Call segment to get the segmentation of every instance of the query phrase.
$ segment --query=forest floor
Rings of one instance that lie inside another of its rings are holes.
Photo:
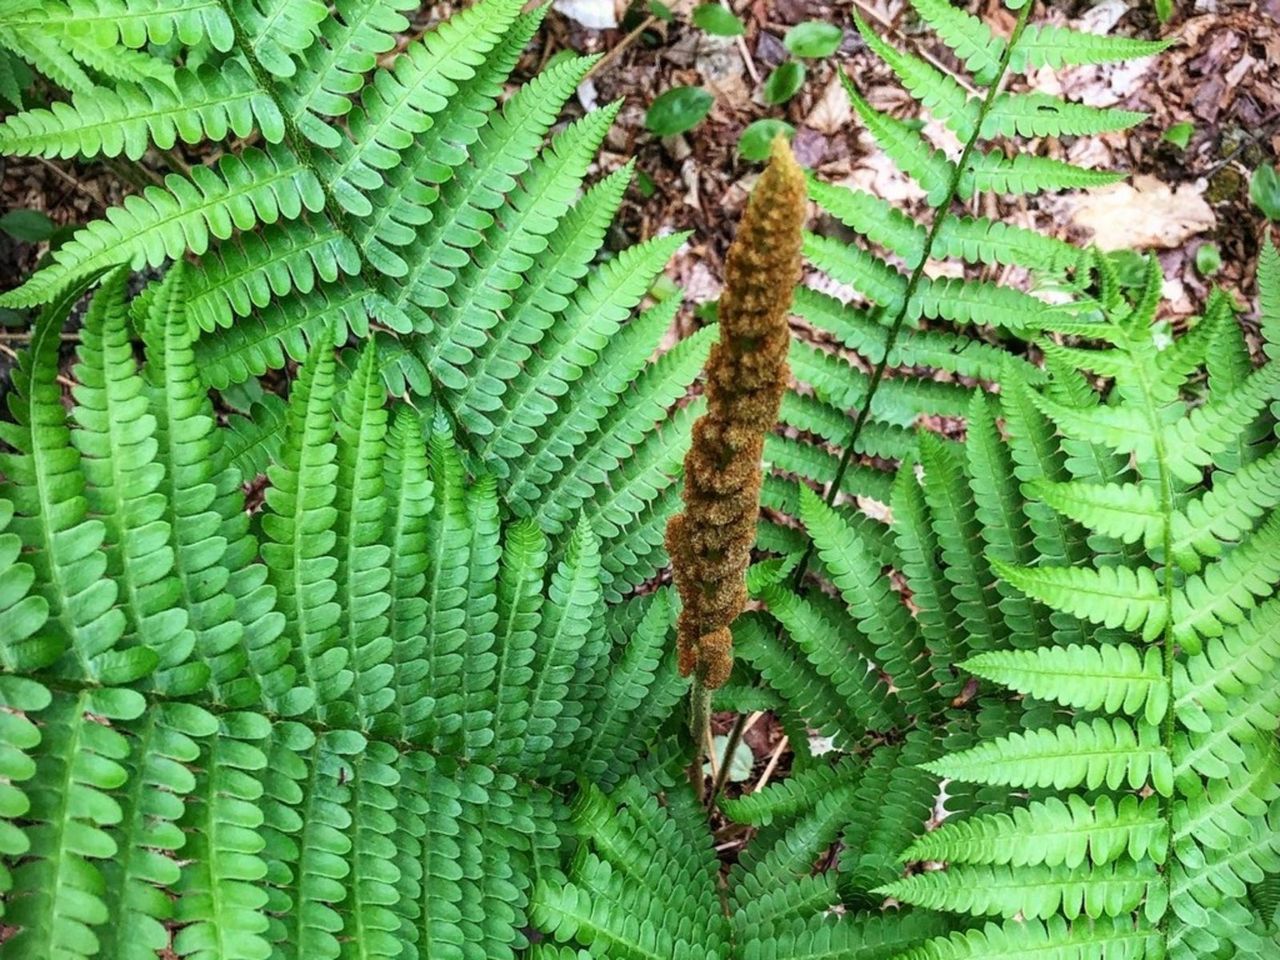
[[[698,325],[693,307],[718,296],[725,252],[759,166],[738,157],[738,137],[750,122],[770,116],[795,127],[794,149],[800,160],[827,181],[863,187],[918,214],[925,209],[920,192],[878,150],[853,117],[835,70],[845,68],[873,107],[908,116],[911,102],[852,27],[855,12],[893,42],[952,67],[945,50],[915,29],[906,0],[727,0],[747,28],[742,38],[711,37],[689,23],[695,0],[671,2],[672,20],[653,17],[645,0],[558,0],[513,80],[525,80],[562,51],[605,54],[566,112],[566,121],[597,106],[621,99],[621,113],[601,155],[600,174],[635,158],[639,172],[612,240],[617,249],[659,232],[694,231],[668,270],[688,300],[674,337]],[[1177,37],[1178,44],[1159,57],[1120,66],[1039,71],[1020,83],[1091,104],[1146,111],[1150,119],[1127,133],[1044,144],[1042,152],[1089,166],[1125,170],[1129,180],[1104,191],[1023,199],[976,211],[1108,249],[1140,247],[1158,251],[1167,278],[1165,314],[1176,322],[1195,314],[1210,286],[1197,267],[1197,251],[1216,243],[1222,267],[1213,278],[1245,304],[1254,302],[1257,252],[1266,221],[1249,199],[1249,176],[1280,153],[1280,0],[1181,0],[1170,24],[1159,24],[1147,0],[1066,0],[1049,4],[1048,20],[1086,29],[1148,38]],[[125,194],[160,180],[163,157],[139,164],[0,159],[0,211],[27,208],[47,213],[57,224],[80,224],[97,217]],[[760,93],[764,79],[787,56],[782,41],[789,26],[813,18],[841,26],[845,36],[835,57],[808,62],[808,78],[798,94],[783,106],[766,106]],[[659,93],[679,85],[702,85],[716,96],[708,117],[687,134],[661,139],[645,129],[645,111]],[[759,784],[787,766],[786,743],[768,715],[755,718],[744,737],[755,762],[748,783]],[[33,269],[43,250],[0,234],[0,290],[14,286]],[[1014,18],[1000,0],[969,0],[968,9],[1007,31]],[[0,377],[25,333],[0,327]],[[458,6],[442,2],[422,8],[414,23],[427,28]],[[1193,126],[1185,149],[1165,140],[1166,130],[1182,122]],[[185,162],[207,160],[188,150]]]

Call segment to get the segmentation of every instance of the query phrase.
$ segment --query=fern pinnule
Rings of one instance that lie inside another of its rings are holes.
[[[726,286],[720,309],[720,338],[707,360],[707,412],[694,426],[692,443],[685,462],[684,512],[670,519],[666,540],[682,602],[679,624],[680,672],[694,675],[707,690],[720,687],[728,678],[732,663],[730,625],[746,603],[744,577],[754,536],[761,478],[760,459],[764,436],[775,421],[787,378],[786,357],[790,336],[787,320],[793,286],[799,277],[799,246],[806,201],[804,177],[784,139],[775,140],[770,162],[754,190],[726,263]]]

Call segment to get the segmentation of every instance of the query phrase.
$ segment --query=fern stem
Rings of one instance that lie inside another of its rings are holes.
[[[235,12],[235,5],[229,0],[217,0],[232,26],[236,51],[242,56],[263,93],[272,100],[279,113],[284,133],[284,141],[289,149],[314,176],[324,196],[324,213],[344,237],[361,256],[359,278],[369,289],[377,289],[382,283],[382,276],[369,265],[362,252],[363,246],[350,219],[336,199],[328,182],[314,156],[310,142],[303,136],[287,104],[279,95],[270,74],[262,65],[245,39],[245,30]],[[470,437],[446,399],[446,394],[430,370],[424,370],[430,383],[432,399],[445,412],[454,428],[454,433],[466,446],[469,453],[474,456],[479,455]]]
[[[688,728],[693,746],[692,757],[688,771],[689,780],[696,797],[701,797],[704,790],[704,777],[702,769],[703,745],[708,739],[712,692],[706,686],[699,675],[695,673],[690,686]],[[721,782],[720,769],[716,768],[713,754],[711,758],[716,783]],[[713,802],[717,791],[714,786],[711,796]],[[722,767],[728,766],[722,763]]]
[[[1174,677],[1176,658],[1174,631],[1174,569],[1170,562],[1173,551],[1173,523],[1174,505],[1173,480],[1168,465],[1161,423],[1155,409],[1154,400],[1148,387],[1146,391],[1148,419],[1152,428],[1160,488],[1160,507],[1164,516],[1161,564],[1163,568],[1162,592],[1166,619],[1162,646],[1163,668],[1169,704],[1161,721],[1161,742],[1166,752],[1172,757],[1175,729],[1175,705]],[[1166,822],[1167,839],[1164,876],[1166,888],[1166,909],[1160,920],[1160,927],[1166,956],[1169,951],[1170,923],[1174,853],[1173,792],[1160,798],[1161,813]]]
[[[1010,38],[1004,49],[998,70],[982,101],[972,135],[964,145],[960,156],[954,166],[945,199],[937,206],[937,213],[929,229],[919,261],[912,271],[901,304],[890,326],[882,354],[874,367],[863,402],[857,414],[834,475],[828,486],[824,502],[833,506],[844,477],[850,467],[856,445],[869,418],[874,397],[885,375],[889,359],[903,326],[941,226],[948,218],[969,158],[977,143],[982,125],[993,104],[1007,73],[1012,54],[1027,23],[1033,3],[1028,2],[1022,7]],[[794,590],[801,586],[815,547],[810,540],[793,574],[792,583]],[[842,83],[852,92],[852,80],[842,68],[840,75]]]
[[[723,761],[715,772],[715,776],[707,804],[708,809],[713,808],[727,781],[730,758],[734,755],[743,735],[749,714],[739,714],[736,718],[733,726],[728,735],[723,753]]]

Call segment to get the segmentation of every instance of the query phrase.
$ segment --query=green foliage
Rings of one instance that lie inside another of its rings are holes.
[[[768,118],[750,123],[744,130],[739,140],[738,151],[746,159],[758,162],[765,162],[768,158],[771,144],[778,135],[784,136],[789,140],[793,138],[795,133],[794,127],[784,121]]]
[[[608,787],[629,776],[684,690],[669,653],[674,612],[666,590],[617,604],[604,600],[599,537],[578,523],[559,553],[532,519],[504,522],[494,479],[467,469],[447,419],[386,399],[372,342],[343,371],[328,344],[315,346],[282,407],[265,402],[236,429],[221,426],[200,378],[187,310],[192,272],[178,267],[130,307],[124,299],[125,270],[110,272],[86,314],[69,412],[58,385],[61,326],[78,290],[43,313],[17,371],[0,456],[0,729],[0,800],[0,890],[4,891],[5,957],[152,957],[159,951],[195,958],[514,956],[526,947],[532,886],[558,878],[567,822],[566,785],[576,779]],[[260,507],[246,502],[244,483],[266,473]],[[145,363],[136,361],[130,324],[143,333]]]
[[[773,70],[766,79],[762,89],[762,94],[765,102],[770,105],[779,105],[791,99],[803,86],[806,76],[805,65],[796,60],[786,60]]]
[[[784,46],[795,56],[814,59],[828,56],[834,53],[840,44],[842,33],[839,27],[820,21],[807,21],[789,28],[784,38]]]
[[[704,3],[694,8],[691,17],[693,23],[708,34],[720,36],[739,36],[745,33],[745,27],[741,20],[727,8],[717,3]]]
[[[558,944],[581,944],[582,953],[547,946],[533,957],[687,958],[772,960],[826,956],[893,957],[947,930],[946,921],[933,912],[896,910],[830,913],[839,896],[832,874],[811,874],[812,864],[837,837],[844,814],[840,806],[871,773],[846,769],[825,797],[810,791],[788,811],[787,820],[760,834],[728,877],[725,910],[717,890],[718,865],[699,810],[685,787],[667,790],[665,806],[660,806],[642,782],[630,779],[609,796],[590,788],[576,798],[571,820],[583,842],[565,884],[541,883],[535,891],[531,911],[535,922]]]
[[[1005,941],[1047,957],[1067,949],[1063,939],[1126,932],[1123,945],[1073,947],[1061,955],[1208,958],[1271,956],[1278,944],[1271,916],[1256,896],[1280,869],[1275,739],[1280,713],[1272,668],[1276,650],[1275,502],[1268,491],[1275,469],[1275,424],[1266,407],[1279,392],[1271,364],[1254,369],[1232,313],[1217,298],[1193,330],[1161,348],[1154,321],[1162,279],[1153,263],[1135,304],[1120,298],[1113,274],[1103,267],[1099,322],[1062,325],[1073,345],[1043,343],[1054,375],[1040,390],[1022,385],[1004,395],[1005,421],[1016,460],[1029,467],[1032,449],[1055,470],[1019,471],[1025,517],[1043,530],[1083,528],[1089,548],[1080,561],[1034,557],[1034,563],[997,561],[1000,580],[1051,609],[1056,623],[1074,622],[1095,634],[1090,642],[1063,644],[1055,637],[1034,648],[982,652],[960,666],[1023,695],[1068,707],[1066,721],[991,737],[926,764],[939,777],[1012,789],[1000,809],[952,821],[914,843],[904,857],[946,861],[946,870],[917,874],[884,886],[881,892],[930,909],[1044,919],[1044,927],[1017,921],[928,945],[920,957],[982,957]],[[1261,492],[1237,510],[1224,504],[1251,477]],[[1211,514],[1222,518],[1216,532],[1187,536],[1186,529]],[[1279,291],[1269,265],[1261,284],[1264,304]],[[1086,386],[1076,370],[1102,378],[1103,395]]]
[[[782,418],[789,441],[766,446],[765,457],[779,477],[766,485],[765,505],[795,518],[799,500],[795,480],[888,504],[889,484],[879,470],[919,456],[912,428],[922,419],[965,416],[974,391],[1001,382],[1008,369],[1034,384],[1042,374],[1016,358],[1052,319],[1078,316],[1090,309],[1080,295],[1089,282],[1090,264],[1085,251],[1038,232],[962,211],[957,204],[991,194],[1017,194],[1099,185],[1119,179],[1117,174],[1078,168],[1026,152],[1023,138],[1088,136],[1128,128],[1145,119],[1140,113],[1075,104],[1050,95],[1007,92],[1009,76],[1045,65],[1083,64],[1151,55],[1164,44],[1097,36],[1029,22],[1032,4],[1021,4],[1016,27],[1008,39],[946,0],[912,3],[927,32],[921,43],[936,38],[970,75],[961,80],[934,65],[941,61],[899,48],[855,14],[855,25],[863,41],[886,65],[916,103],[960,141],[961,151],[946,153],[925,136],[922,125],[873,109],[848,75],[843,78],[859,124],[926,198],[931,211],[924,221],[865,191],[811,179],[811,196],[838,227],[820,220],[804,242],[808,261],[824,275],[797,290],[794,311],[821,336],[819,349],[797,340],[790,361],[799,392],[785,399]],[[766,526],[761,542],[789,550],[794,538]],[[947,268],[926,270],[932,260]]]
[[[317,347],[370,339],[378,345],[377,369],[390,391],[444,410],[466,455],[489,459],[498,479],[515,470],[535,430],[547,445],[514,506],[563,543],[569,523],[609,481],[611,519],[620,530],[659,506],[678,473],[684,439],[674,430],[644,446],[665,416],[654,398],[681,396],[697,372],[701,341],[648,378],[649,399],[624,413],[621,398],[630,379],[647,369],[664,332],[648,324],[620,350],[612,342],[684,236],[662,236],[608,257],[601,255],[633,170],[629,165],[590,185],[587,178],[619,104],[611,104],[559,129],[558,114],[594,60],[564,58],[505,98],[507,81],[547,8],[522,13],[519,0],[485,0],[398,47],[409,26],[401,0],[340,0],[336,7],[279,0],[22,0],[0,17],[0,47],[9,41],[71,94],[68,99],[8,116],[0,125],[0,152],[73,158],[161,156],[177,144],[191,144],[209,162],[172,173],[74,234],[24,285],[0,298],[7,307],[35,306],[114,264],[153,267],[197,253],[188,288],[199,366],[208,384],[228,389],[307,357]],[[639,583],[666,562],[659,539],[645,532],[626,563],[611,549],[606,578]],[[146,64],[137,78],[104,71],[101,64]],[[626,450],[607,433],[611,416],[630,438]]]
[[[678,86],[663,92],[655,99],[646,112],[645,122],[648,129],[659,136],[667,137],[686,132],[701,122],[709,111],[714,101],[713,95],[702,87]]]

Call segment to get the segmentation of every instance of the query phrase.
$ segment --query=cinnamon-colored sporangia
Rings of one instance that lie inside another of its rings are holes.
[[[706,366],[707,412],[694,424],[691,446],[684,461],[684,512],[670,519],[666,531],[666,543],[682,605],[678,626],[679,667],[683,675],[693,674],[705,689],[716,689],[728,679],[732,664],[730,626],[746,602],[745,575],[756,530],[764,437],[774,425],[788,378],[789,312],[793,288],[799,279],[801,242],[807,190],[804,175],[784,138],[774,140],[770,162],[755,188],[727,257],[725,288],[719,304],[719,340],[712,348]]]

